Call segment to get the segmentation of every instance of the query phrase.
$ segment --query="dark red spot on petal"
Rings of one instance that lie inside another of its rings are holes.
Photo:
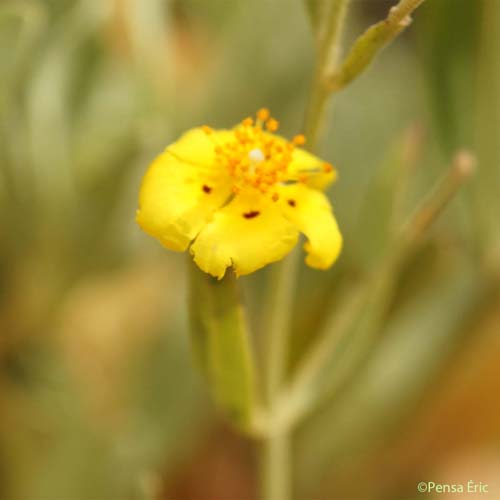
[[[205,194],[210,194],[212,190],[212,188],[206,185],[203,185],[202,188],[203,192],[207,193]]]
[[[260,213],[259,211],[250,211],[243,214],[243,216],[247,219],[251,219],[256,217],[261,214]]]
[[[296,201],[292,199],[290,199],[289,198],[288,203],[291,207],[296,207]]]

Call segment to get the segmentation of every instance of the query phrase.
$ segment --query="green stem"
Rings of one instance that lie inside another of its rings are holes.
[[[456,194],[465,181],[474,173],[477,161],[475,155],[470,152],[465,150],[457,152],[450,167],[443,177],[436,184],[434,188],[429,194],[421,203],[402,230],[404,234],[403,240],[406,244],[410,244],[422,237],[439,216]]]
[[[288,431],[284,430],[283,432],[274,434],[263,442],[262,451],[262,469],[261,474],[263,491],[261,493],[262,500],[287,500],[291,498],[292,488],[291,490],[290,459],[291,455],[290,448],[290,435]]]
[[[326,10],[324,23],[323,26],[318,28],[318,54],[308,107],[306,111],[304,127],[304,133],[307,138],[309,150],[314,150],[316,147],[320,128],[331,92],[329,88],[328,75],[334,73],[338,63],[340,40],[348,6],[349,0],[334,0]]]
[[[299,265],[300,253],[297,248],[288,258],[275,266],[272,285],[270,288],[268,332],[266,395],[271,421],[280,411],[281,393],[286,376],[291,314],[295,292],[295,286]],[[334,69],[338,58],[340,36],[349,0],[333,0],[325,4],[327,12],[322,29],[320,29],[318,39],[318,57],[308,107],[305,115],[304,132],[308,140],[308,149],[313,150],[316,146],[320,127],[330,93],[325,76]],[[265,500],[287,500],[291,498],[292,490],[290,469],[291,465],[291,429],[273,426],[264,440],[262,448],[261,475],[262,486],[261,497]]]
[[[270,415],[276,414],[276,404],[286,376],[288,353],[290,325],[290,312],[293,306],[296,279],[300,254],[296,249],[284,260],[273,267],[268,304],[268,317],[266,373],[266,397]],[[291,488],[290,484],[289,441],[290,437],[287,431],[280,432],[273,430],[264,440],[262,452],[262,471],[263,485],[262,498],[266,500],[287,500],[290,496]]]
[[[321,69],[318,67],[315,72],[312,90],[304,126],[304,133],[308,142],[308,149],[313,150],[317,147],[318,134],[324,114],[325,114],[326,106],[330,92],[327,88],[323,79]]]
[[[296,279],[300,255],[295,249],[289,256],[280,263],[275,265],[272,271],[270,300],[268,302],[269,311],[268,318],[268,347],[266,393],[268,403],[271,407],[276,396],[280,390],[286,370],[286,361],[288,354],[288,341],[290,326],[290,314],[293,304]]]

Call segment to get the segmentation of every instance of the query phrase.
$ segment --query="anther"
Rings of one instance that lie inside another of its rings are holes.
[[[247,117],[249,118],[245,118],[242,122],[242,125],[247,127],[251,127],[253,124],[253,119],[251,117]]]
[[[333,165],[329,164],[330,163],[325,163],[323,166],[324,171],[327,173],[329,173],[333,171]]]
[[[306,143],[306,139],[304,135],[302,134],[298,134],[300,135],[296,135],[293,139],[293,143],[299,146],[302,145],[303,145]]]
[[[279,122],[271,116],[270,111],[265,107],[256,112],[256,118],[248,117],[242,120],[234,130],[234,138],[220,145],[214,144],[216,156],[216,161],[224,165],[233,180],[233,192],[237,194],[248,189],[258,190],[274,202],[281,198],[273,186],[282,182],[286,182],[289,176],[287,172],[295,148],[301,146],[307,141],[303,134],[298,134],[291,140],[287,142],[275,137],[272,133],[279,129]],[[317,173],[325,171],[332,171],[334,167],[329,164],[323,164],[318,169]],[[308,170],[307,175],[298,175],[298,182],[305,182],[312,173]],[[209,127],[203,125],[202,130],[208,135],[215,132]],[[248,212],[243,215],[247,218],[252,218],[259,214]],[[204,192],[208,194],[210,186],[202,186]],[[264,130],[270,131],[269,135]]]
[[[279,129],[279,122],[273,118],[270,118],[266,123],[266,127],[268,131],[273,132]]]
[[[259,109],[256,115],[258,120],[265,122],[270,116],[270,111],[266,108],[263,108]]]

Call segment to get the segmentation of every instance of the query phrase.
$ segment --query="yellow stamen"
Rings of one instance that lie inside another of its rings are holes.
[[[279,183],[290,180],[297,180],[302,183],[315,173],[330,172],[333,168],[330,164],[326,164],[316,172],[312,172],[298,177],[290,176],[288,169],[293,159],[293,152],[296,147],[304,144],[307,140],[303,134],[298,134],[289,142],[272,134],[279,128],[279,122],[271,116],[268,109],[262,108],[256,113],[256,119],[249,117],[244,119],[233,131],[232,137],[223,143],[216,143],[214,147],[217,162],[224,167],[232,179],[233,185],[233,191],[236,195],[244,190],[256,190],[275,201],[280,198],[274,187]],[[202,127],[209,134],[213,132],[209,127]],[[263,133],[263,126],[271,133]]]
[[[296,135],[293,139],[293,143],[298,146],[304,145],[306,143],[306,139],[304,135],[302,134],[298,134],[300,135]]]
[[[266,108],[261,108],[257,113],[257,119],[263,122],[265,122],[270,116],[270,111]]]
[[[279,127],[279,122],[273,118],[270,118],[266,123],[266,127],[268,131],[273,132],[277,131]]]

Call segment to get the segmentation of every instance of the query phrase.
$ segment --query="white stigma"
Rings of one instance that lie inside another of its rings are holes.
[[[258,148],[257,148],[250,150],[248,153],[249,160],[253,163],[260,163],[264,161],[265,160],[265,156],[262,150]]]

